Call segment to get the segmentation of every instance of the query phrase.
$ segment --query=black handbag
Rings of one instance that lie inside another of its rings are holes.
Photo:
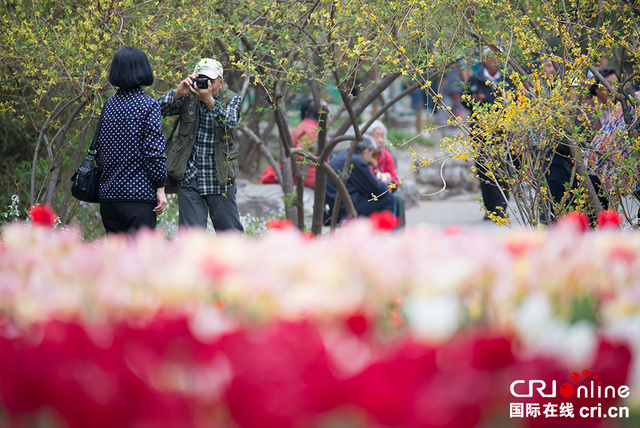
[[[98,138],[101,127],[103,114],[101,114],[90,147],[86,156],[71,179],[73,183],[71,188],[73,196],[78,200],[93,203],[99,203],[99,183],[102,172],[102,167],[96,166],[95,159],[98,147]]]

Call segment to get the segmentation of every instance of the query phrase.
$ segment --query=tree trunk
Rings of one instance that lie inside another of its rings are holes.
[[[291,137],[288,125],[286,110],[284,104],[284,98],[281,89],[281,83],[278,81],[275,86],[274,113],[281,141],[280,147],[281,151],[280,161],[282,174],[282,180],[281,185],[284,192],[284,201],[286,218],[292,221],[298,226],[295,206],[291,199],[294,194],[294,188],[291,159],[291,150],[292,144]]]
[[[312,219],[311,232],[315,235],[320,235],[322,231],[324,221],[325,197],[325,192],[327,181],[327,175],[324,169],[318,166],[316,169],[314,200]],[[317,153],[322,153],[326,144],[328,124],[328,111],[325,111],[326,107],[318,110],[319,112],[319,123],[320,127],[318,135],[317,149]]]

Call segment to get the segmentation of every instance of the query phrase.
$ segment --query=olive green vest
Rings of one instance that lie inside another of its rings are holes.
[[[199,123],[199,110],[198,101],[193,95],[185,95],[180,112],[170,136],[166,142],[165,151],[167,158],[167,167],[168,175],[178,180],[183,180],[189,158],[193,149],[197,135]],[[237,177],[239,168],[238,161],[238,148],[234,136],[234,131],[228,129],[223,120],[214,118],[214,134],[216,170],[218,180],[223,187]],[[226,88],[215,98],[226,111],[228,101],[229,103],[237,94]]]

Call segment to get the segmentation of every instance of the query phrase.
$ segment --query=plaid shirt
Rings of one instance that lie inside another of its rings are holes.
[[[227,103],[226,110],[216,97],[213,110],[209,110],[205,102],[197,101],[200,109],[198,131],[193,150],[189,159],[182,184],[187,184],[198,178],[198,190],[201,195],[222,194],[225,189],[221,186],[217,176],[215,161],[214,120],[218,120],[226,124],[229,131],[233,131],[238,123],[241,100],[239,96],[235,96]],[[178,115],[184,100],[184,96],[174,102],[173,98],[176,90],[172,90],[158,99],[160,105],[169,106],[166,115]]]

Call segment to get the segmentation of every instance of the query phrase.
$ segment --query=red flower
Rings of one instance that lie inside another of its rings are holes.
[[[568,213],[557,222],[560,224],[569,224],[574,226],[577,230],[581,232],[585,232],[589,226],[589,218],[584,212],[573,211]]]
[[[38,204],[34,204],[29,210],[29,216],[32,223],[43,226],[52,227],[54,223],[57,218],[57,216],[52,207],[48,205]]]
[[[315,239],[316,237],[317,236],[312,233],[307,231],[303,232],[302,233],[302,237],[303,237],[305,241],[311,241]]]
[[[266,225],[267,229],[276,230],[288,230],[296,227],[295,226],[294,223],[290,220],[286,219],[274,219],[269,221]]]
[[[621,218],[619,214],[614,210],[603,210],[597,213],[597,224],[600,229],[617,229],[621,222]]]
[[[369,322],[367,318],[363,313],[357,313],[350,316],[346,321],[348,327],[354,335],[361,336],[367,332],[369,326]]]
[[[398,219],[389,211],[384,211],[380,212],[375,212],[368,217],[370,221],[375,230],[391,230],[395,229],[398,225]]]

